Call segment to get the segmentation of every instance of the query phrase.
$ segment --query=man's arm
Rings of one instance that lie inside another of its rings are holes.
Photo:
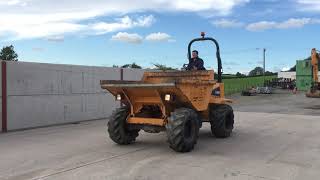
[[[196,65],[197,70],[206,70],[204,67],[204,61],[200,58],[199,58]]]
[[[191,67],[190,63],[189,63],[186,68],[186,70],[191,70],[192,67]]]
[[[186,70],[192,70],[193,69],[193,65],[192,60],[189,60],[188,67],[187,65]]]

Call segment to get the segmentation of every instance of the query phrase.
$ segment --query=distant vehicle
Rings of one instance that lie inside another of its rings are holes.
[[[272,94],[272,88],[270,87],[259,87],[255,88],[253,87],[247,90],[242,91],[241,95],[244,96],[254,96],[258,94]]]

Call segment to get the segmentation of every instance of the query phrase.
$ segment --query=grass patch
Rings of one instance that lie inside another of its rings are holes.
[[[258,86],[263,86],[264,82],[264,78],[263,76],[259,76],[257,77],[251,77],[239,78],[223,79],[224,84],[225,88],[225,94],[228,95],[240,92],[249,88],[253,86],[255,87]],[[265,79],[266,81],[271,80],[274,78],[276,78],[276,76],[266,76]]]

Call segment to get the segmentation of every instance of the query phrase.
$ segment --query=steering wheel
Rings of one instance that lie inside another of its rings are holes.
[[[183,64],[182,69],[181,67],[181,71],[187,71],[188,64]]]

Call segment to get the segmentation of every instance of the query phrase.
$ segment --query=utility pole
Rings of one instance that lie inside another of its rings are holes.
[[[265,74],[266,70],[265,66],[266,52],[266,48],[263,48],[263,75],[264,79],[263,77],[264,81],[264,85],[265,83]]]

